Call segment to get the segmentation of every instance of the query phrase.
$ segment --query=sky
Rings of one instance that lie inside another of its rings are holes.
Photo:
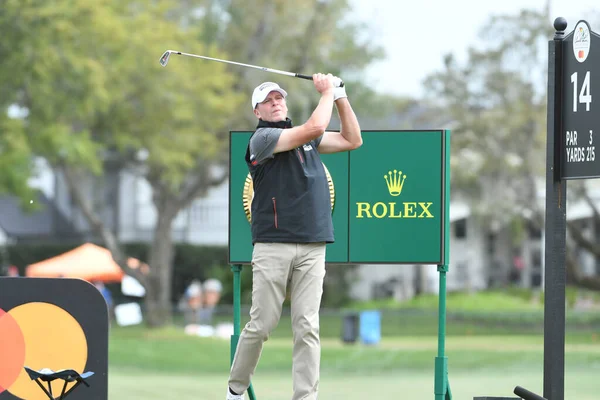
[[[523,8],[541,10],[545,7],[546,0],[351,0],[354,10],[354,17],[367,23],[374,41],[384,48],[387,59],[373,64],[366,72],[365,77],[379,92],[416,97],[423,96],[422,80],[429,74],[442,68],[443,55],[450,52],[456,55],[459,60],[463,59],[469,46],[477,45],[478,34],[492,14],[516,14]],[[567,32],[571,31],[579,20],[594,21],[594,16],[590,12],[600,13],[600,2],[596,0],[551,0],[549,27],[556,17],[565,17],[568,23]],[[600,32],[600,26],[591,25],[593,32]]]

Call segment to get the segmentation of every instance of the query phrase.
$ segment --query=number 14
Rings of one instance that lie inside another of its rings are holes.
[[[590,105],[592,98],[590,91],[590,71],[587,71],[579,95],[579,103],[586,103],[586,111],[590,111]],[[576,72],[571,75],[571,81],[573,84],[573,112],[578,112],[577,101],[578,72]]]

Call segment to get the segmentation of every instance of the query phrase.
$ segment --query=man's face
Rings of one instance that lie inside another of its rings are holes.
[[[259,118],[265,121],[274,122],[284,121],[286,119],[288,111],[285,99],[282,94],[276,91],[272,91],[263,102],[258,104],[253,113]]]

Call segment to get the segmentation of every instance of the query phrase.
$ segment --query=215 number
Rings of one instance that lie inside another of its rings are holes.
[[[580,103],[584,103],[586,106],[586,111],[590,111],[590,105],[592,101],[592,97],[590,91],[590,71],[587,71],[579,94],[579,99],[577,95],[578,83],[578,73],[576,72],[571,75],[571,81],[573,84],[573,112],[578,112],[578,99]]]
[[[586,157],[586,161],[595,161],[595,146],[590,146],[586,148],[587,155]]]

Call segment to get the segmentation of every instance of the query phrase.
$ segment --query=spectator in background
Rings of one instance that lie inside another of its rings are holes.
[[[212,321],[212,317],[216,306],[220,300],[222,289],[222,285],[220,281],[216,279],[209,279],[204,282],[202,287],[203,293],[203,306],[200,310],[199,316],[199,320],[200,325],[211,325]]]
[[[201,283],[197,280],[193,280],[186,290],[184,295],[185,303],[185,312],[184,310],[185,324],[187,325],[194,324],[198,324],[198,316],[203,304],[202,297],[203,292]]]
[[[93,281],[92,283],[100,292],[104,298],[106,302],[108,310],[109,319],[112,320],[114,307],[112,295],[109,289],[105,286],[103,282],[99,281]]]
[[[7,268],[7,276],[10,277],[19,277],[20,275],[17,267],[13,265],[12,265]]]
[[[514,250],[513,255],[513,264],[510,273],[509,279],[511,284],[519,284],[521,281],[522,275],[524,271],[525,267],[524,260],[519,250]]]

